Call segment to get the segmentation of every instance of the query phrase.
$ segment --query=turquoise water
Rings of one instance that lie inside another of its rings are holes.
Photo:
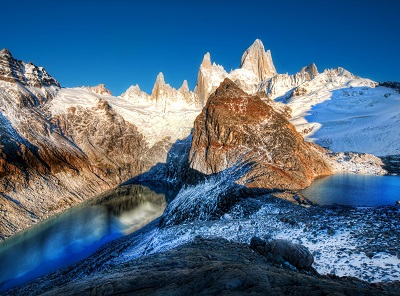
[[[374,176],[350,174],[336,174],[336,175],[320,178],[316,180],[307,188],[301,192],[305,197],[318,204],[323,205],[329,205],[336,204],[358,206],[368,206],[391,205],[395,204],[400,198],[400,176]]]

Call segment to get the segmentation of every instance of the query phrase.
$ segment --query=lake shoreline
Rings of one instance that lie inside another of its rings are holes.
[[[243,199],[237,205],[218,220],[204,221],[196,221],[168,227],[159,228],[159,218],[136,232],[104,245],[93,255],[72,266],[57,271],[16,289],[8,291],[5,295],[21,295],[28,291],[35,296],[48,290],[52,294],[72,281],[89,285],[96,285],[88,279],[106,274],[112,274],[127,264],[130,266],[136,260],[145,260],[149,255],[160,256],[165,252],[192,241],[198,236],[205,237],[222,237],[233,242],[248,244],[251,237],[255,235],[269,239],[286,239],[306,246],[312,253],[315,260],[314,267],[321,274],[331,274],[335,276],[353,276],[369,282],[392,282],[400,279],[400,253],[399,255],[400,226],[392,221],[400,221],[400,206],[362,207],[338,206],[316,206],[304,207],[280,200],[269,195],[259,197]]]

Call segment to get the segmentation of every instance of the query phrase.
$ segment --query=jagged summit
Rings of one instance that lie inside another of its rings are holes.
[[[165,83],[164,75],[161,71],[157,76],[151,95],[152,99],[159,101],[161,97],[164,93],[169,91],[169,90],[173,88],[168,84]]]
[[[179,91],[183,94],[189,94],[190,92],[190,91],[187,80],[184,80],[181,87],[177,90]]]
[[[0,56],[6,55],[11,56],[12,56],[11,52],[6,48],[2,48],[4,49],[0,50]]]
[[[111,91],[106,88],[104,84],[98,84],[97,86],[89,87],[83,87],[94,92],[95,93],[102,95],[112,95]]]
[[[269,50],[265,51],[263,43],[257,38],[254,43],[246,50],[241,59],[240,68],[249,70],[256,74],[260,81],[264,81],[272,77],[277,74],[275,67],[273,63],[271,53]]]
[[[212,66],[211,61],[211,57],[209,52],[207,52],[204,56],[202,62],[200,66],[200,68],[210,68]]]
[[[39,67],[30,62],[27,64],[24,62],[13,58],[11,52],[5,48],[0,51],[0,80],[8,82],[14,83],[18,82],[23,84],[35,87],[50,86],[54,86],[61,87],[57,80],[50,76],[43,67]]]
[[[194,92],[197,97],[196,100],[198,106],[204,106],[209,96],[212,92],[216,90],[220,83],[227,77],[228,77],[228,73],[224,69],[223,67],[214,63],[211,63],[211,57],[208,51],[204,56],[203,60],[199,68],[197,82]]]
[[[314,79],[319,73],[316,65],[314,64],[316,63],[313,63],[307,66],[302,68],[300,72],[307,73],[309,74],[310,80]]]

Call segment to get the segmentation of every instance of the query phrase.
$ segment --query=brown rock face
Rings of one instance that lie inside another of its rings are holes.
[[[287,120],[256,96],[249,96],[235,85],[231,80],[225,79],[218,89],[211,95],[201,114],[195,119],[192,144],[189,157],[190,167],[206,174],[217,173],[233,165],[239,161],[254,161],[253,169],[242,178],[249,187],[289,189],[297,189],[307,187],[316,176],[333,174],[330,168],[322,157],[322,149],[315,145],[305,142],[303,138]]]

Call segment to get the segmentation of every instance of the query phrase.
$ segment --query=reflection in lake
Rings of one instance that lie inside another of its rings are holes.
[[[131,184],[119,187],[87,202],[39,224],[21,233],[15,235],[0,244],[0,292],[45,274],[78,261],[92,254],[103,244],[116,238],[134,231],[142,227],[162,214],[167,203],[164,194],[155,192],[144,186]]]

